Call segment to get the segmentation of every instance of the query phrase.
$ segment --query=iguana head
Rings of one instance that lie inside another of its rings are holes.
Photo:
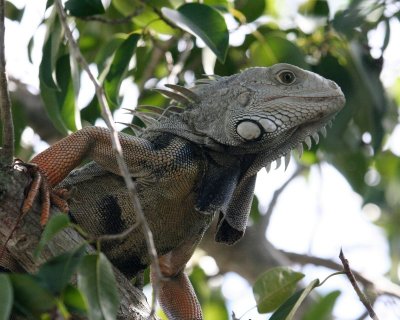
[[[337,84],[316,74],[288,64],[281,63],[270,67],[249,68],[238,74],[226,77],[222,77],[211,80],[200,80],[197,85],[190,90],[173,85],[169,87],[178,93],[163,92],[176,100],[187,101],[188,106],[183,113],[173,117],[173,121],[161,121],[161,130],[173,132],[197,143],[201,143],[213,149],[223,146],[229,148],[229,152],[235,154],[253,154],[264,153],[270,159],[265,159],[266,163],[286,155],[292,149],[296,147],[302,151],[302,142],[311,146],[311,136],[318,143],[320,131],[324,136],[326,132],[326,125],[330,124],[336,113],[344,106],[345,100],[343,93]]]

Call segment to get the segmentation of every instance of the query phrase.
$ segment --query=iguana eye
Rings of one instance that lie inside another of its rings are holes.
[[[290,71],[286,70],[285,71],[281,71],[277,76],[277,79],[283,84],[287,84],[285,85],[292,84],[296,79],[296,77],[294,73]]]

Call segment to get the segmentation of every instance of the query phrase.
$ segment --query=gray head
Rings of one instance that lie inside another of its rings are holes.
[[[317,140],[319,131],[325,134],[325,127],[345,104],[345,97],[337,84],[316,74],[291,65],[282,63],[269,67],[249,68],[240,73],[227,77],[222,77],[211,80],[200,80],[198,84],[189,90],[176,86],[168,86],[177,92],[170,96],[176,100],[187,101],[188,105],[183,113],[177,115],[166,121],[162,121],[156,126],[158,130],[173,132],[187,139],[215,148],[218,144],[228,148],[230,152],[236,154],[273,153],[277,158],[283,155],[303,142],[310,143],[310,136]]]

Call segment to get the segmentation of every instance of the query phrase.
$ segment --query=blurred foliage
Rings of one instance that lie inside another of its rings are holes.
[[[322,160],[331,163],[345,178],[366,203],[372,203],[379,207],[382,214],[377,222],[387,233],[392,256],[392,280],[398,281],[400,230],[400,162],[398,156],[384,147],[398,121],[398,105],[400,101],[400,77],[390,91],[384,88],[380,75],[385,60],[383,55],[391,37],[391,21],[400,20],[400,9],[397,1],[352,0],[334,11],[328,2],[323,0],[308,0],[296,9],[290,1],[266,0],[205,0],[187,4],[182,0],[111,0],[106,8],[100,1],[68,0],[65,5],[81,50],[87,60],[97,71],[112,105],[116,108],[121,100],[120,86],[123,81],[129,81],[137,85],[140,91],[138,105],[162,105],[167,103],[165,99],[151,89],[167,81],[189,86],[205,73],[229,75],[251,66],[269,66],[278,62],[287,62],[318,73],[338,83],[345,94],[347,101],[346,107],[337,117],[326,139],[322,139],[320,146],[305,152],[301,164],[305,166],[318,165]],[[96,98],[79,111],[76,103],[77,96],[81,89],[79,69],[63,39],[63,32],[50,0],[42,23],[48,31],[42,46],[42,61],[40,67],[40,90],[47,112],[58,130],[64,134],[79,129],[82,123],[94,124],[101,115]],[[200,269],[195,269],[191,276],[208,319],[227,319],[227,313],[220,293],[207,292],[203,285],[209,279]],[[20,155],[24,153],[19,143],[23,130],[26,126],[26,118],[20,105],[14,104],[17,150]],[[325,299],[326,306],[312,309],[304,319],[322,319],[331,308],[337,296],[333,294]],[[383,42],[378,54],[372,55],[368,37],[370,31],[376,30],[379,25],[383,31]],[[25,10],[7,2],[6,14],[9,20],[20,22]],[[11,277],[11,283],[17,283],[37,280]],[[33,46],[39,40],[33,38],[28,48],[30,57]],[[252,216],[255,222],[259,216],[253,207]],[[2,282],[10,283],[8,279],[0,278]],[[134,119],[135,124],[140,125],[140,120]],[[49,298],[48,303],[57,303]],[[67,286],[62,290],[73,290]]]

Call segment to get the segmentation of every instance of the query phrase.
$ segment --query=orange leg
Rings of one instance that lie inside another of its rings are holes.
[[[183,270],[174,276],[164,279],[159,282],[159,295],[158,297],[160,305],[170,320],[199,320],[203,319],[201,308],[192,286],[187,275]],[[152,271],[152,279],[154,279],[154,274]]]
[[[50,201],[57,198],[51,195],[51,189],[59,183],[74,169],[85,159],[90,159],[95,161],[105,169],[116,174],[120,174],[120,172],[113,149],[109,130],[104,128],[92,127],[86,127],[66,137],[55,144],[32,159],[30,164],[24,164],[25,168],[30,171],[33,178],[32,187],[24,204],[22,210],[25,214],[30,209],[39,191],[42,195],[43,207],[41,218],[42,225],[46,223],[49,213]],[[155,163],[155,159],[160,163],[164,163],[158,154],[154,152],[152,145],[149,141],[121,133],[118,135],[124,154],[124,158],[132,174],[136,174],[141,176],[150,174],[150,169],[145,170],[144,168]],[[55,205],[61,204],[60,210],[66,209],[66,204],[56,200]],[[163,155],[170,161],[170,153],[166,152]],[[149,164],[145,167],[143,163]],[[172,151],[176,146],[172,146]]]
[[[186,263],[190,258],[201,236],[200,234],[199,239],[194,239],[194,241],[189,241],[165,255],[158,258],[162,279],[158,279],[159,290],[158,299],[163,310],[170,320],[199,320],[203,319],[202,311],[194,290],[187,275],[184,271]],[[154,268],[151,268],[151,278],[153,286],[157,283]]]

